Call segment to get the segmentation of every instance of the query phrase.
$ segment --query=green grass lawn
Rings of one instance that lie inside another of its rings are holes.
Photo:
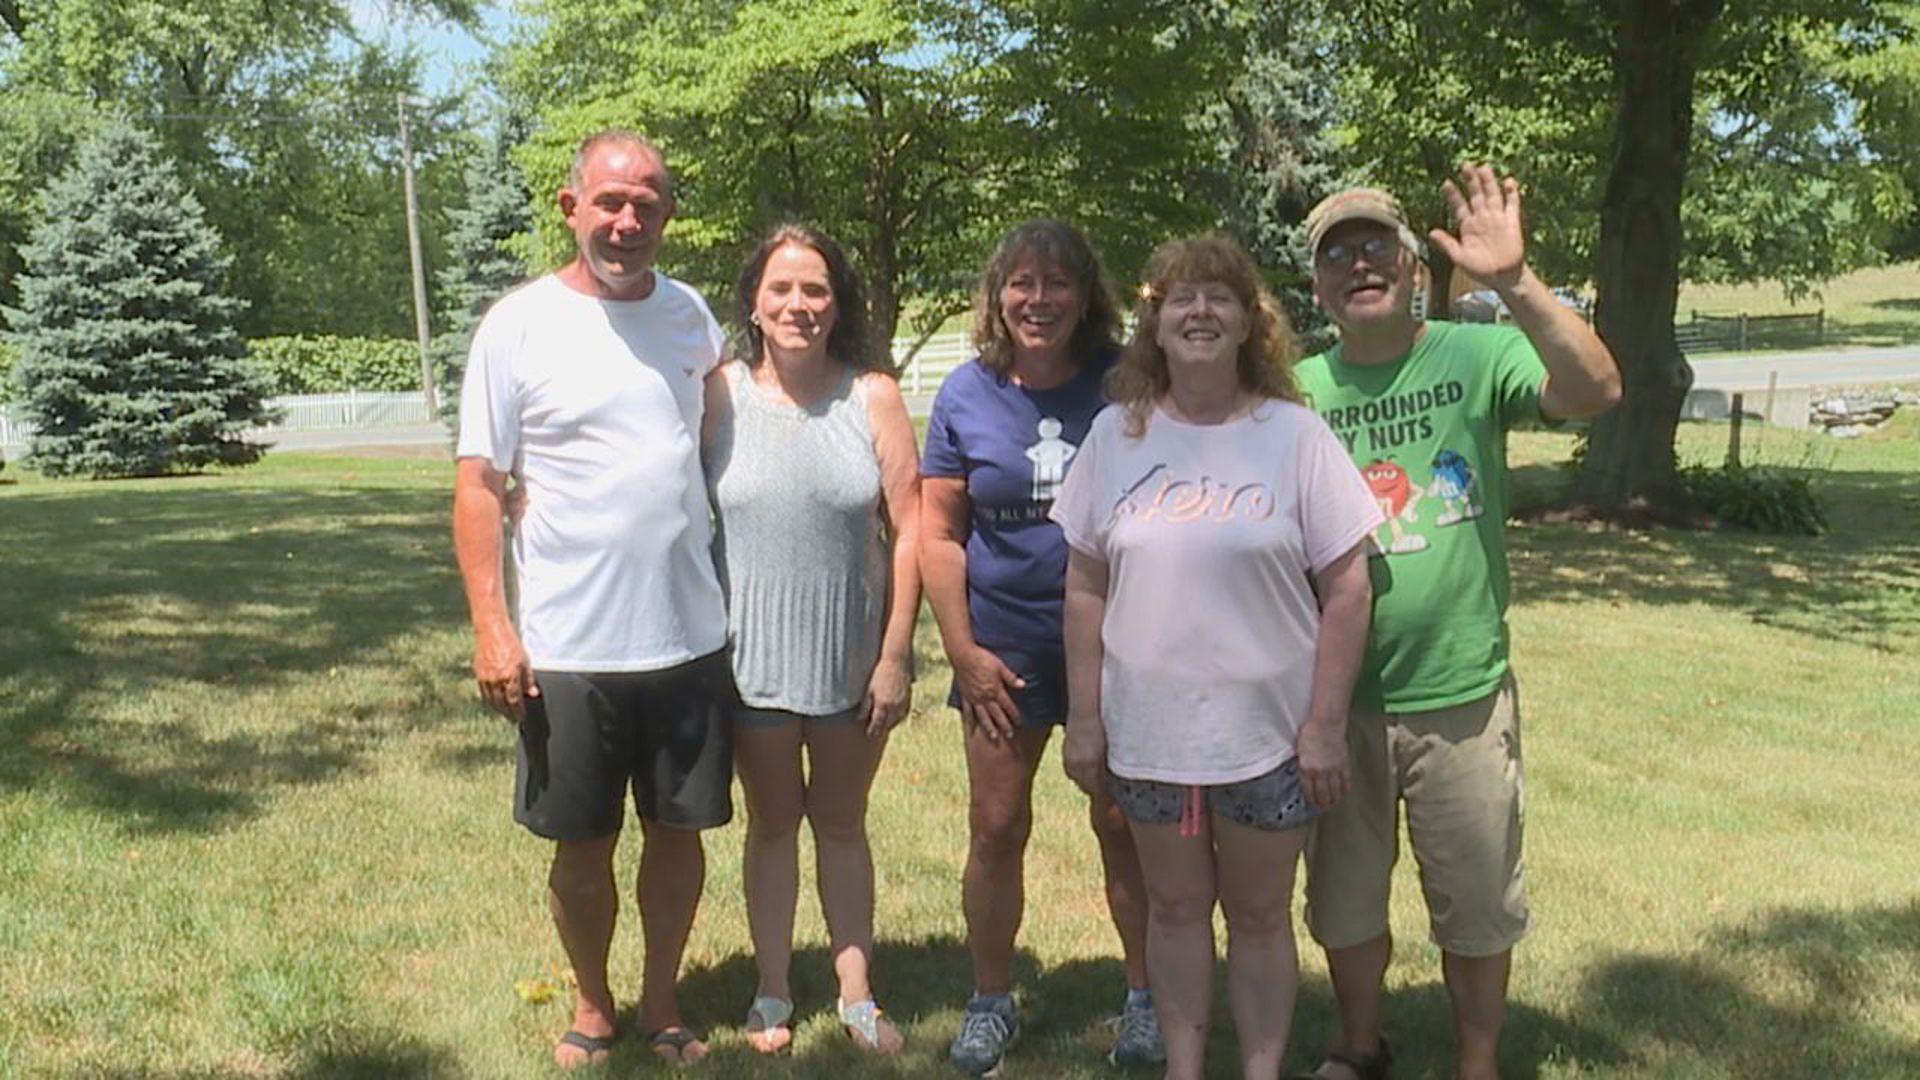
[[[473,703],[462,601],[445,539],[450,467],[432,460],[278,456],[242,473],[92,485],[0,476],[0,1077],[520,1077],[545,1074],[549,1044],[567,1024],[567,995],[527,1004],[515,984],[564,974],[541,894],[546,849],[509,821],[510,732]],[[1920,438],[1907,422],[1854,444],[1767,431],[1757,451],[1769,461],[1820,467],[1834,533],[1819,540],[1515,525],[1516,656],[1527,712],[1529,868],[1539,929],[1520,950],[1506,1050],[1509,1077],[1920,1076],[1920,851],[1912,827],[1920,620]],[[803,898],[796,988],[802,1017],[793,1057],[765,1063],[745,1049],[737,1026],[754,986],[738,880],[739,827],[712,835],[708,885],[684,984],[692,1022],[713,1032],[716,1055],[695,1076],[939,1076],[968,982],[956,881],[964,844],[964,774],[941,666],[924,631],[917,714],[898,734],[874,796],[882,998],[912,1040],[903,1060],[866,1062],[822,1014],[833,996],[816,904]],[[1050,761],[1041,781],[1019,981],[1030,1027],[1010,1075],[1094,1078],[1121,982],[1080,800]],[[1401,949],[1390,974],[1390,1023],[1407,1079],[1447,1075],[1448,1017],[1410,868],[1402,866],[1393,915]],[[1321,963],[1307,956],[1293,1062],[1329,1040],[1333,1013]],[[1552,486],[1567,437],[1516,435],[1515,463],[1529,492]],[[622,1001],[637,989],[638,929],[629,909],[615,945]],[[1687,427],[1681,445],[1692,460],[1717,459],[1725,429]],[[606,1076],[662,1073],[637,1043],[622,1044]],[[1231,1074],[1231,1032],[1216,1032],[1215,1076]]]
[[[1757,325],[1752,344],[1757,349],[1834,348],[1920,344],[1920,262],[1908,262],[1856,271],[1821,285],[1814,294],[1790,301],[1779,284],[1727,285],[1684,284],[1680,291],[1677,319],[1684,324],[1694,310],[1713,315],[1809,314],[1825,310],[1825,334],[1817,340],[1810,332],[1769,333]]]

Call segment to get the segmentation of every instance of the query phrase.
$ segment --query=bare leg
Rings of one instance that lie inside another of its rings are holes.
[[[963,876],[963,910],[968,926],[968,943],[974,970],[974,990],[990,994],[1005,994],[1011,991],[1011,965],[1015,942],[1024,912],[1023,858],[1031,827],[1031,794],[1035,773],[1051,731],[1045,728],[1021,728],[1009,739],[990,741],[974,729],[965,734],[970,787],[970,844]]]
[[[1214,816],[1212,823],[1215,840],[1218,887],[1228,933],[1228,993],[1238,1035],[1242,1074],[1245,1080],[1276,1080],[1286,1049],[1298,986],[1298,955],[1290,916],[1294,878],[1307,833],[1305,827],[1273,832],[1254,829]]]
[[[758,977],[757,994],[791,1000],[789,981],[798,884],[797,843],[805,790],[801,760],[802,720],[771,726],[738,725],[735,734],[736,763],[748,810],[742,872],[749,927]],[[747,1034],[749,1044],[762,1053],[778,1052],[791,1042],[791,1031],[784,1026]]]
[[[1369,1057],[1379,1052],[1384,976],[1391,958],[1391,936],[1383,935],[1355,946],[1325,951],[1340,1017],[1342,1049],[1354,1055]],[[1322,1066],[1321,1075],[1333,1080],[1348,1080],[1353,1070],[1335,1062]]]
[[[1498,1080],[1497,1053],[1499,1035],[1504,1016],[1512,953],[1510,948],[1492,956],[1470,957],[1443,952],[1443,973],[1453,1008],[1458,1050],[1458,1077],[1462,1080]]]
[[[652,1033],[684,1027],[677,998],[677,977],[704,882],[705,860],[700,832],[668,826],[642,819],[644,847],[638,873],[637,889],[645,949],[642,989],[637,1013],[641,1031]],[[705,1056],[706,1046],[696,1041],[679,1050],[670,1060],[688,1064]]]
[[[615,1032],[615,1007],[608,979],[608,959],[618,908],[611,861],[619,838],[617,834],[591,840],[558,842],[549,873],[549,905],[562,944],[575,974],[576,1002],[572,1028],[589,1037],[609,1037]],[[554,1049],[555,1064],[567,1067],[588,1063],[588,1053],[577,1047],[562,1045]]]
[[[1139,856],[1127,820],[1103,785],[1091,799],[1090,820],[1099,843],[1102,860],[1106,898],[1113,923],[1121,941],[1127,981],[1129,989],[1146,989],[1149,985],[1146,957],[1148,915],[1147,894]]]
[[[874,870],[866,829],[867,798],[886,744],[886,736],[870,737],[859,724],[810,725],[806,734],[810,771],[805,795],[807,816],[815,838],[817,883],[830,938],[830,946],[841,1002],[853,1003],[874,997],[869,979],[873,944]]]
[[[1167,1054],[1165,1080],[1199,1080],[1203,1076],[1205,1044],[1209,1028],[1214,955],[1212,916],[1216,895],[1214,857],[1210,827],[1203,826],[1199,837],[1181,837],[1178,826],[1132,824],[1150,902],[1146,948],[1147,967],[1154,992],[1154,1004]]]

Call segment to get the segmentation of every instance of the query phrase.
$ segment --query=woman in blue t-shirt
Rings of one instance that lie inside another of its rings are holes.
[[[950,373],[933,404],[921,466],[921,571],[954,676],[949,699],[963,720],[970,787],[970,844],[962,883],[974,978],[973,995],[950,1053],[955,1065],[976,1075],[994,1069],[1019,1028],[1011,993],[1011,960],[1024,906],[1023,857],[1032,822],[1031,795],[1035,773],[1053,729],[1068,716],[1061,612],[1068,546],[1047,513],[1094,416],[1105,403],[1100,384],[1115,355],[1120,318],[1097,257],[1081,233],[1062,221],[1036,220],[1017,226],[1000,242],[983,275],[972,336],[980,356]],[[1124,951],[1129,989],[1111,1057],[1116,1063],[1156,1063],[1163,1057],[1145,970],[1146,901],[1139,862],[1124,819],[1103,790],[1094,797],[1091,818],[1102,854],[1108,902]]]

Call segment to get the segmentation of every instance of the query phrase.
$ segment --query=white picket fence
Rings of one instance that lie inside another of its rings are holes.
[[[415,425],[433,422],[420,391],[386,392],[353,391],[337,394],[284,396],[269,403],[282,414],[281,421],[258,430],[263,434]],[[900,372],[901,389],[913,411],[924,416],[933,394],[947,374],[973,356],[973,350],[964,332],[930,337]],[[12,459],[23,455],[27,447],[33,428],[10,409],[0,408],[0,457]],[[911,345],[911,339],[896,339],[893,344],[894,361],[901,363]]]
[[[8,408],[0,407],[0,457],[9,458],[17,457],[24,449],[31,431],[22,421],[16,418]]]
[[[423,393],[419,391],[384,392],[349,391],[341,394],[291,396],[273,399],[270,404],[282,412],[282,420],[260,430],[272,432],[307,431],[378,427],[432,422],[433,417],[427,411]]]
[[[347,429],[361,429],[427,423],[433,420],[426,407],[423,393],[419,391],[386,392],[351,391],[338,394],[285,396],[269,400],[269,405],[281,413],[280,421],[253,430],[260,434]],[[33,431],[32,424],[8,409],[0,409],[0,456],[14,458],[24,454]]]
[[[900,382],[902,392],[909,400],[933,394],[949,372],[974,356],[974,350],[966,333],[953,333],[930,337],[910,362],[902,364],[912,339],[895,339],[892,346],[895,365],[901,365]]]

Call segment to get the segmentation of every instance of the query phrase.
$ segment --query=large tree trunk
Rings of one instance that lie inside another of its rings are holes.
[[[1588,451],[1573,496],[1580,508],[1601,517],[1632,522],[1695,523],[1699,517],[1677,474],[1673,453],[1675,430],[1693,374],[1673,337],[1682,239],[1680,208],[1689,159],[1695,70],[1702,41],[1721,12],[1722,0],[1620,0],[1616,5],[1614,68],[1615,116],[1596,255],[1596,327],[1620,364],[1625,389],[1622,404],[1593,421]]]
[[[891,345],[899,319],[899,233],[896,216],[901,212],[898,174],[891,150],[894,141],[888,115],[888,97],[877,76],[854,84],[865,106],[868,144],[864,184],[867,203],[872,219],[871,237],[863,252],[869,315],[867,348],[891,370]],[[869,57],[869,62],[877,64],[877,57]]]
[[[1448,320],[1452,318],[1452,291],[1454,287],[1454,264],[1437,245],[1428,244],[1427,263],[1430,278],[1428,288],[1428,301],[1426,317],[1432,319]]]

